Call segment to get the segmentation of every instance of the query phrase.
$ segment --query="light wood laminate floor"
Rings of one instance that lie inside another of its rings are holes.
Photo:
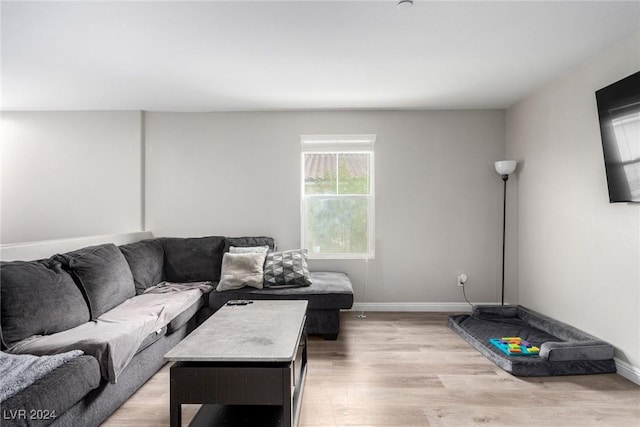
[[[359,319],[354,312],[343,312],[340,338],[336,341],[326,341],[312,336],[309,341],[309,365],[300,422],[301,426],[502,426],[640,426],[640,387],[616,374],[558,377],[520,378],[509,375],[482,356],[446,326],[447,313],[366,313],[366,319]],[[169,371],[166,365],[102,425],[109,427],[131,427],[168,426],[169,412]],[[186,425],[197,409],[197,405],[183,405],[183,420]]]

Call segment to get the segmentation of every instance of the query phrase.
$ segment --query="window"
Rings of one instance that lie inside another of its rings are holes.
[[[302,247],[308,249],[310,258],[372,258],[374,254],[374,149],[375,135],[333,135],[311,136],[303,135],[301,139],[302,147],[302,195],[301,199]]]

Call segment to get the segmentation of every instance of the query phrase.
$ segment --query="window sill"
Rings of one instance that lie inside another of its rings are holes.
[[[367,254],[363,253],[355,254],[332,254],[312,253],[308,253],[307,259],[322,260],[364,260],[375,259],[375,254]]]

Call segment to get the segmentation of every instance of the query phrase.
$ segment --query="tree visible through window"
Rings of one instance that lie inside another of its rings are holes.
[[[374,201],[373,168],[373,136],[350,136],[336,137],[324,140],[319,137],[303,139],[303,155],[302,224],[303,247],[308,249],[311,257],[349,257],[356,258],[373,256],[373,223]]]

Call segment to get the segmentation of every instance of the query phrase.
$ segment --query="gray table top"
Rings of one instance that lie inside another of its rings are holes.
[[[225,305],[165,355],[165,359],[171,361],[214,362],[288,362],[294,360],[303,327],[308,302],[304,300],[257,300],[247,305],[233,306]]]

